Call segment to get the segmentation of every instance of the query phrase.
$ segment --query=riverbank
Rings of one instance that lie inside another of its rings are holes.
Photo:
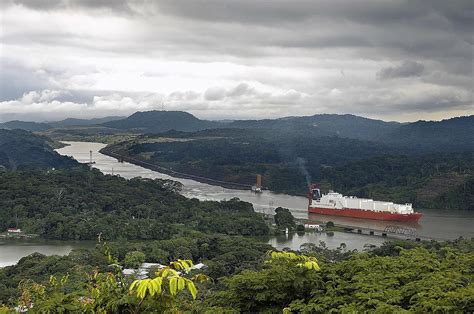
[[[372,237],[365,235],[353,235],[349,233],[341,232],[313,232],[284,234],[275,236],[255,237],[250,237],[270,245],[279,250],[286,248],[293,250],[300,250],[302,244],[309,243],[318,246],[323,246],[329,249],[336,249],[343,244],[349,250],[355,250],[362,251],[368,248],[378,247],[388,240],[387,238],[376,237]],[[97,242],[93,241],[76,241],[54,240],[38,239],[9,239],[0,241],[0,267],[11,266],[17,264],[20,259],[34,253],[38,253],[49,256],[54,255],[62,256],[67,255],[74,249],[87,248],[91,248],[95,246]],[[138,243],[152,242],[155,240],[146,240],[144,241],[134,241]]]
[[[38,236],[38,234],[27,234],[20,232],[21,233],[17,233],[3,232],[5,233],[0,233],[0,240],[11,239],[30,239],[37,238]]]
[[[157,165],[146,162],[142,160],[119,154],[110,150],[107,145],[98,152],[116,159],[120,162],[124,162],[125,161],[142,167],[178,178],[195,180],[195,181],[203,183],[222,187],[230,189],[243,190],[251,190],[252,185],[243,184],[234,182],[229,182],[207,178],[191,174],[175,171],[171,169]]]
[[[107,174],[113,173],[127,179],[138,177],[153,179],[168,179],[178,181],[183,184],[181,194],[189,198],[196,198],[200,200],[208,200],[219,201],[236,197],[244,201],[252,203],[256,211],[266,214],[272,213],[276,207],[283,207],[288,208],[295,218],[324,224],[330,220],[337,224],[354,226],[379,230],[384,230],[389,225],[395,224],[381,221],[375,221],[343,217],[334,217],[307,213],[307,198],[283,194],[279,194],[268,191],[258,194],[252,193],[248,190],[229,189],[196,181],[191,179],[182,179],[165,174],[131,163],[126,162],[120,163],[117,159],[99,152],[107,145],[102,143],[82,142],[67,142],[68,146],[58,150],[59,154],[70,156],[81,162],[88,162],[90,157],[89,151],[93,150],[94,167]],[[474,237],[474,231],[471,227],[474,223],[474,211],[452,210],[429,210],[419,209],[424,214],[418,224],[397,223],[395,225],[415,228],[419,235],[437,239],[454,240],[461,236],[468,239]]]

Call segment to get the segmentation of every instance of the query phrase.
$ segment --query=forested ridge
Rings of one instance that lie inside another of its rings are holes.
[[[261,130],[294,136],[309,135],[313,138],[329,136],[333,136],[398,145],[433,151],[441,151],[457,150],[464,145],[473,145],[471,135],[474,131],[474,115],[453,118],[440,121],[418,121],[410,123],[388,122],[347,114],[318,114],[311,116],[292,116],[274,119],[248,120],[212,121],[199,119],[190,113],[179,111],[148,111],[144,112],[137,112],[124,119],[102,123],[106,127],[124,130],[139,130],[143,133],[159,133],[174,130],[187,132],[226,128],[246,130]]]
[[[74,159],[60,155],[53,150],[54,143],[48,138],[41,136],[22,130],[8,130],[0,129],[0,170],[12,170],[30,168],[68,168],[80,165]]]
[[[394,146],[377,143],[337,137],[323,137],[313,138],[303,134],[296,137],[276,131],[223,129],[201,131],[196,133],[170,132],[158,135],[147,135],[106,147],[103,151],[130,157],[181,172],[219,180],[244,184],[254,184],[256,174],[262,174],[264,187],[276,192],[305,195],[308,181],[319,183],[325,191],[331,189],[346,194],[404,203],[408,202],[413,203],[416,207],[450,209],[474,209],[472,186],[474,171],[474,147],[464,146],[457,151],[443,152],[433,152],[429,149],[403,146]]]
[[[58,170],[32,170],[0,173],[0,230],[4,231],[9,227],[17,226],[26,232],[38,234],[42,237],[52,239],[94,240],[100,233],[104,239],[167,239],[190,230],[198,230],[203,232],[236,235],[265,235],[269,230],[260,214],[255,213],[251,204],[237,200],[231,200],[219,202],[203,202],[196,199],[188,199],[176,192],[180,187],[177,182],[146,179],[135,179],[127,180],[117,176],[105,175],[96,170],[80,169],[60,169]]]

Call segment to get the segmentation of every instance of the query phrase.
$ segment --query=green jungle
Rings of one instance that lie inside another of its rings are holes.
[[[323,244],[306,243],[297,251],[277,251],[268,244],[268,236],[281,233],[286,228],[304,233],[304,228],[285,207],[275,209],[274,224],[254,210],[252,204],[233,199],[218,202],[189,199],[179,194],[182,185],[176,181],[138,178],[128,180],[92,169],[54,151],[69,135],[78,140],[100,140],[111,144],[102,151],[180,172],[225,181],[252,185],[256,174],[262,174],[264,189],[303,196],[308,182],[317,182],[326,191],[332,189],[346,194],[413,203],[417,207],[474,210],[474,151],[468,134],[472,118],[398,125],[348,116],[327,116],[299,119],[248,121],[221,123],[197,120],[187,116],[182,130],[158,129],[151,121],[149,129],[136,129],[135,124],[148,125],[143,113],[135,117],[106,122],[97,128],[106,132],[96,133],[97,126],[63,129],[49,125],[33,126],[35,133],[23,130],[0,130],[0,234],[13,227],[21,228],[25,234],[43,239],[95,241],[89,248],[74,249],[67,256],[47,256],[37,253],[22,258],[16,265],[0,268],[0,313],[352,313],[366,312],[389,313],[466,313],[474,311],[474,239],[460,239],[445,242],[388,240],[383,245],[362,251],[350,250],[342,243],[338,249],[329,249]],[[349,118],[353,127],[334,133],[331,125],[345,125]],[[446,129],[460,140],[449,139]],[[313,125],[326,125],[324,133]],[[144,263],[153,263],[151,267],[141,271]],[[367,132],[367,124],[372,125],[374,132]],[[421,136],[427,139],[419,146]]]

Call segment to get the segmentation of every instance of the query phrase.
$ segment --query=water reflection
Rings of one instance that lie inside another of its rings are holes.
[[[334,232],[333,234],[322,232],[323,233],[312,232],[308,232],[303,234],[293,234],[277,236],[269,240],[269,244],[278,249],[291,248],[289,249],[298,250],[304,243],[312,243],[318,245],[322,242],[330,249],[337,249],[342,243],[346,244],[347,248],[351,250],[356,249],[360,251],[364,250],[365,246],[370,245],[378,246],[384,243],[388,239],[380,237],[340,232]]]
[[[93,247],[96,243],[93,241],[57,241],[35,240],[14,240],[10,239],[8,240],[4,240],[0,242],[0,267],[10,266],[15,264],[22,258],[36,252],[46,255],[68,255],[73,249]]]

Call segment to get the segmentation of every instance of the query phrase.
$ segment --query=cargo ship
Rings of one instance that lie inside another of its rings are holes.
[[[332,192],[325,194],[321,194],[321,190],[313,183],[309,188],[308,198],[309,202],[308,207],[308,212],[318,214],[349,217],[367,219],[393,221],[412,222],[416,222],[421,218],[422,214],[414,211],[412,204],[408,203],[404,204],[397,204],[392,202],[376,201],[369,199],[359,198],[352,196],[344,196],[340,193]]]

